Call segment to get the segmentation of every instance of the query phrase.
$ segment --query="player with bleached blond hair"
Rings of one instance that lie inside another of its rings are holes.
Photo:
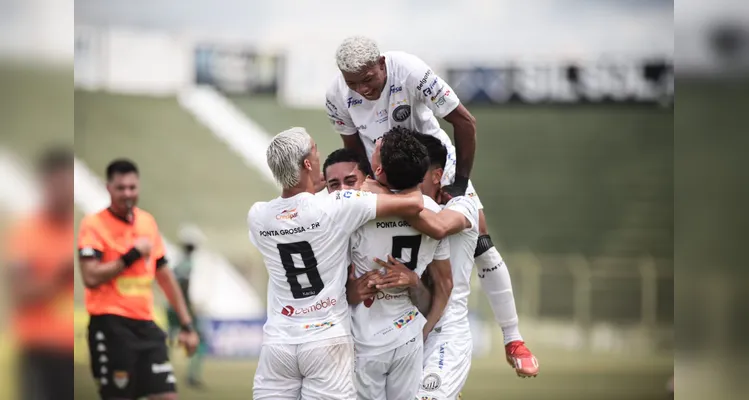
[[[353,381],[354,347],[351,335],[350,316],[345,290],[350,263],[349,240],[353,232],[375,218],[396,216],[405,217],[418,215],[424,207],[421,193],[380,195],[354,190],[336,191],[326,196],[315,196],[316,188],[322,180],[317,146],[305,129],[297,127],[281,132],[273,138],[266,152],[267,162],[275,178],[282,187],[282,194],[273,200],[255,203],[248,212],[249,238],[262,255],[269,275],[267,313],[260,359],[254,379],[253,399],[313,399],[356,400],[356,393]]]
[[[377,139],[395,127],[402,127],[436,137],[444,143],[448,151],[446,163],[441,183],[444,191],[455,197],[464,195],[473,198],[479,210],[479,235],[475,252],[475,259],[481,284],[488,297],[496,319],[503,330],[507,360],[520,376],[535,376],[538,372],[538,361],[525,345],[519,330],[518,320],[509,272],[502,257],[491,241],[483,211],[483,206],[469,179],[474,159],[476,143],[476,120],[459,100],[454,90],[422,60],[408,53],[396,51],[382,53],[374,41],[362,36],[354,36],[343,40],[336,52],[337,65],[341,73],[331,84],[326,95],[326,109],[330,121],[343,140],[344,146],[365,155],[371,161]],[[445,131],[441,129],[438,119],[443,119],[453,126],[455,147]]]

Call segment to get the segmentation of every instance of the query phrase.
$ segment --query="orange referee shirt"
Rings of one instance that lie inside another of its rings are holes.
[[[92,289],[85,289],[85,303],[89,315],[99,315],[110,314],[138,320],[153,320],[153,285],[156,269],[166,265],[165,250],[156,221],[150,213],[135,207],[130,221],[117,216],[107,209],[85,217],[80,224],[78,245],[80,257],[95,257],[103,263],[118,259],[130,249],[138,238],[147,237],[153,245],[150,255],[135,262],[112,280]]]
[[[56,293],[47,301],[25,306],[14,308],[12,321],[14,333],[21,346],[25,348],[48,348],[72,351],[74,346],[74,333],[73,316],[74,306],[73,251],[71,245],[74,239],[72,218],[68,223],[53,220],[43,213],[39,213],[19,223],[9,234],[7,251],[11,267],[21,269],[18,273],[30,274],[31,278],[38,282],[48,282],[57,281],[60,285]]]

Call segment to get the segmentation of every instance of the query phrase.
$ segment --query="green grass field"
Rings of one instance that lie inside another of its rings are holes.
[[[673,372],[673,359],[668,357],[641,359],[624,359],[619,357],[593,356],[535,349],[542,364],[542,371],[538,378],[532,379],[518,379],[500,354],[474,361],[469,378],[463,391],[463,400],[515,399],[520,400],[580,400],[595,399],[626,400],[633,399],[642,400],[669,399],[664,386]],[[196,391],[179,385],[180,400],[242,400],[251,398],[252,384],[256,363],[239,361],[210,361],[206,363],[205,379],[208,386],[206,391]],[[95,388],[87,366],[76,365],[76,400],[96,400]],[[178,353],[175,357],[178,381],[184,377],[184,357]]]

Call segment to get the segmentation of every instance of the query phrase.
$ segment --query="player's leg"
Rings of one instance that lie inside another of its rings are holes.
[[[65,400],[74,398],[74,381],[72,366],[74,361],[72,351],[68,354],[64,352],[38,349],[29,349],[23,351],[20,356],[21,394],[21,399],[40,400]]]
[[[176,400],[177,396],[176,379],[173,368],[168,356],[168,350],[166,344],[162,342],[155,347],[141,352],[137,364],[136,368],[138,387],[138,392],[141,396],[145,396],[150,400]]]
[[[297,359],[297,345],[263,345],[261,350],[257,369],[255,373],[253,387],[253,400],[259,400],[264,399],[268,400],[275,399],[279,399],[298,400],[300,395],[302,384],[302,377]]]
[[[116,318],[109,316],[91,316],[89,324],[88,340],[90,361],[93,376],[98,387],[101,400],[123,400],[136,399],[136,369],[137,355],[125,338],[116,335],[112,325],[116,323]]]
[[[395,352],[396,351],[392,350],[385,353],[374,356],[360,355],[356,355],[354,367],[354,382],[358,400],[386,400],[386,388],[388,371]]]
[[[422,374],[423,358],[423,339],[420,333],[418,336],[396,349],[390,369],[387,376],[387,382],[386,391],[388,400],[412,400],[418,392]]]
[[[333,400],[356,400],[357,396],[354,384],[354,364],[355,356],[353,340],[350,336],[319,341],[302,345],[299,351],[299,368],[304,379],[301,390],[301,399],[320,400],[326,399]]]
[[[449,400],[455,400],[460,398],[460,392],[466,381],[470,370],[473,343],[470,336],[459,338],[455,338],[438,335],[430,335],[427,339],[425,344],[423,376],[417,398],[433,398]]]

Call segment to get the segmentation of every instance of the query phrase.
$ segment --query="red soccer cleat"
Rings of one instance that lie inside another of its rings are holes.
[[[518,376],[523,378],[530,377],[537,377],[539,370],[539,364],[536,358],[526,346],[523,341],[515,341],[508,343],[505,347],[507,360],[510,366],[514,368]]]

